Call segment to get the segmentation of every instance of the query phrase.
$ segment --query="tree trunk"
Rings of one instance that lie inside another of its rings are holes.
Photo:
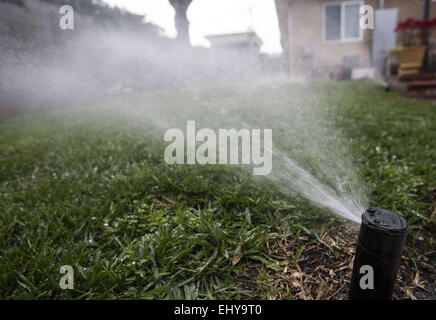
[[[177,31],[177,39],[182,42],[186,44],[190,44],[189,37],[189,22],[187,18],[187,10],[192,1],[193,0],[169,0],[170,3],[175,10],[176,14],[175,15],[175,24]]]

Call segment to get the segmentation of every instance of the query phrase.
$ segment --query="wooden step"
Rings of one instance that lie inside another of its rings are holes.
[[[436,73],[422,73],[418,74],[408,74],[402,75],[397,77],[396,80],[403,81],[412,81],[431,80],[436,80]]]
[[[393,91],[397,91],[406,96],[427,99],[436,99],[436,79],[407,81],[400,81],[396,79],[392,79],[388,81],[390,87]]]
[[[425,98],[436,98],[436,87],[434,88],[428,88],[419,90],[411,91],[407,92],[406,95],[410,97]]]
[[[436,86],[436,80],[417,80],[413,81],[407,82],[407,84],[409,88],[426,87],[432,87]]]

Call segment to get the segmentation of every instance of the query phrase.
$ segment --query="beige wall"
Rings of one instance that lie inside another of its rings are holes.
[[[339,43],[328,43],[324,41],[323,28],[323,4],[331,2],[340,2],[346,0],[276,0],[276,5],[281,34],[282,45],[291,74],[298,77],[306,77],[313,69],[315,73],[315,78],[324,77],[329,73],[336,74],[341,70],[344,56],[360,56],[360,66],[366,67],[370,65],[371,45],[371,30],[365,30],[363,34],[363,40],[357,42]],[[421,19],[423,12],[423,4],[415,0],[385,0],[385,8],[399,7],[400,11],[399,16],[399,22],[411,17]],[[304,47],[312,46],[313,57],[309,58],[303,59],[301,53]],[[379,0],[363,0],[364,4],[371,5],[374,9],[378,9]],[[436,17],[436,3],[432,3],[431,17]],[[291,16],[290,22],[288,19],[288,8],[290,8]],[[290,36],[288,30],[292,30]]]
[[[399,16],[398,18],[400,22],[405,20],[410,17],[417,19],[422,19],[423,17],[424,3],[417,0],[385,0],[385,8],[399,8]],[[432,2],[431,5],[430,18],[436,18],[436,2]]]

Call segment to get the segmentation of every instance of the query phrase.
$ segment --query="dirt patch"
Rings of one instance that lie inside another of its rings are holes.
[[[239,279],[242,287],[246,288],[258,293],[268,291],[268,299],[297,299],[312,300],[347,299],[349,285],[351,276],[357,237],[356,230],[338,226],[320,236],[310,235],[288,238],[283,238],[276,235],[270,235],[267,245],[267,254],[280,262],[283,271],[270,270],[264,271],[260,264],[247,266]],[[407,255],[410,250],[406,247],[399,271],[396,285],[394,289],[394,299],[436,299],[436,283],[434,266],[424,261],[418,262]]]

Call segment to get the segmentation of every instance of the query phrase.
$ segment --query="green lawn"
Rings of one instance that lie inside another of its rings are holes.
[[[266,106],[284,111],[287,104],[308,102],[303,97],[319,96],[335,125],[343,132],[369,195],[371,205],[393,210],[406,216],[412,228],[406,252],[414,270],[428,270],[432,267],[431,252],[435,250],[434,239],[436,171],[436,107],[426,102],[402,97],[395,93],[386,93],[382,87],[369,82],[313,84],[313,86],[265,85],[254,87],[208,87],[189,90],[171,90],[120,97],[88,107],[17,116],[0,120],[0,298],[48,299],[167,298],[203,299],[266,298],[275,290],[288,291],[280,297],[295,298],[292,288],[275,288],[269,278],[284,273],[285,263],[267,249],[270,238],[293,239],[311,235],[322,241],[318,236],[343,224],[342,220],[267,181],[254,179],[251,173],[232,166],[168,166],[163,159],[163,133],[138,115],[148,112],[159,121],[160,111],[171,105],[189,113],[194,106],[208,105],[219,114],[221,105]],[[75,272],[75,290],[61,290],[59,286],[61,265],[72,265]],[[252,265],[258,269],[251,277],[253,284],[247,287],[240,279]],[[305,247],[301,246],[293,265],[305,254]],[[271,112],[271,123],[283,115]],[[142,105],[150,107],[151,111],[143,111]],[[325,250],[335,258],[334,250]],[[352,230],[351,224],[345,223],[346,228]]]

